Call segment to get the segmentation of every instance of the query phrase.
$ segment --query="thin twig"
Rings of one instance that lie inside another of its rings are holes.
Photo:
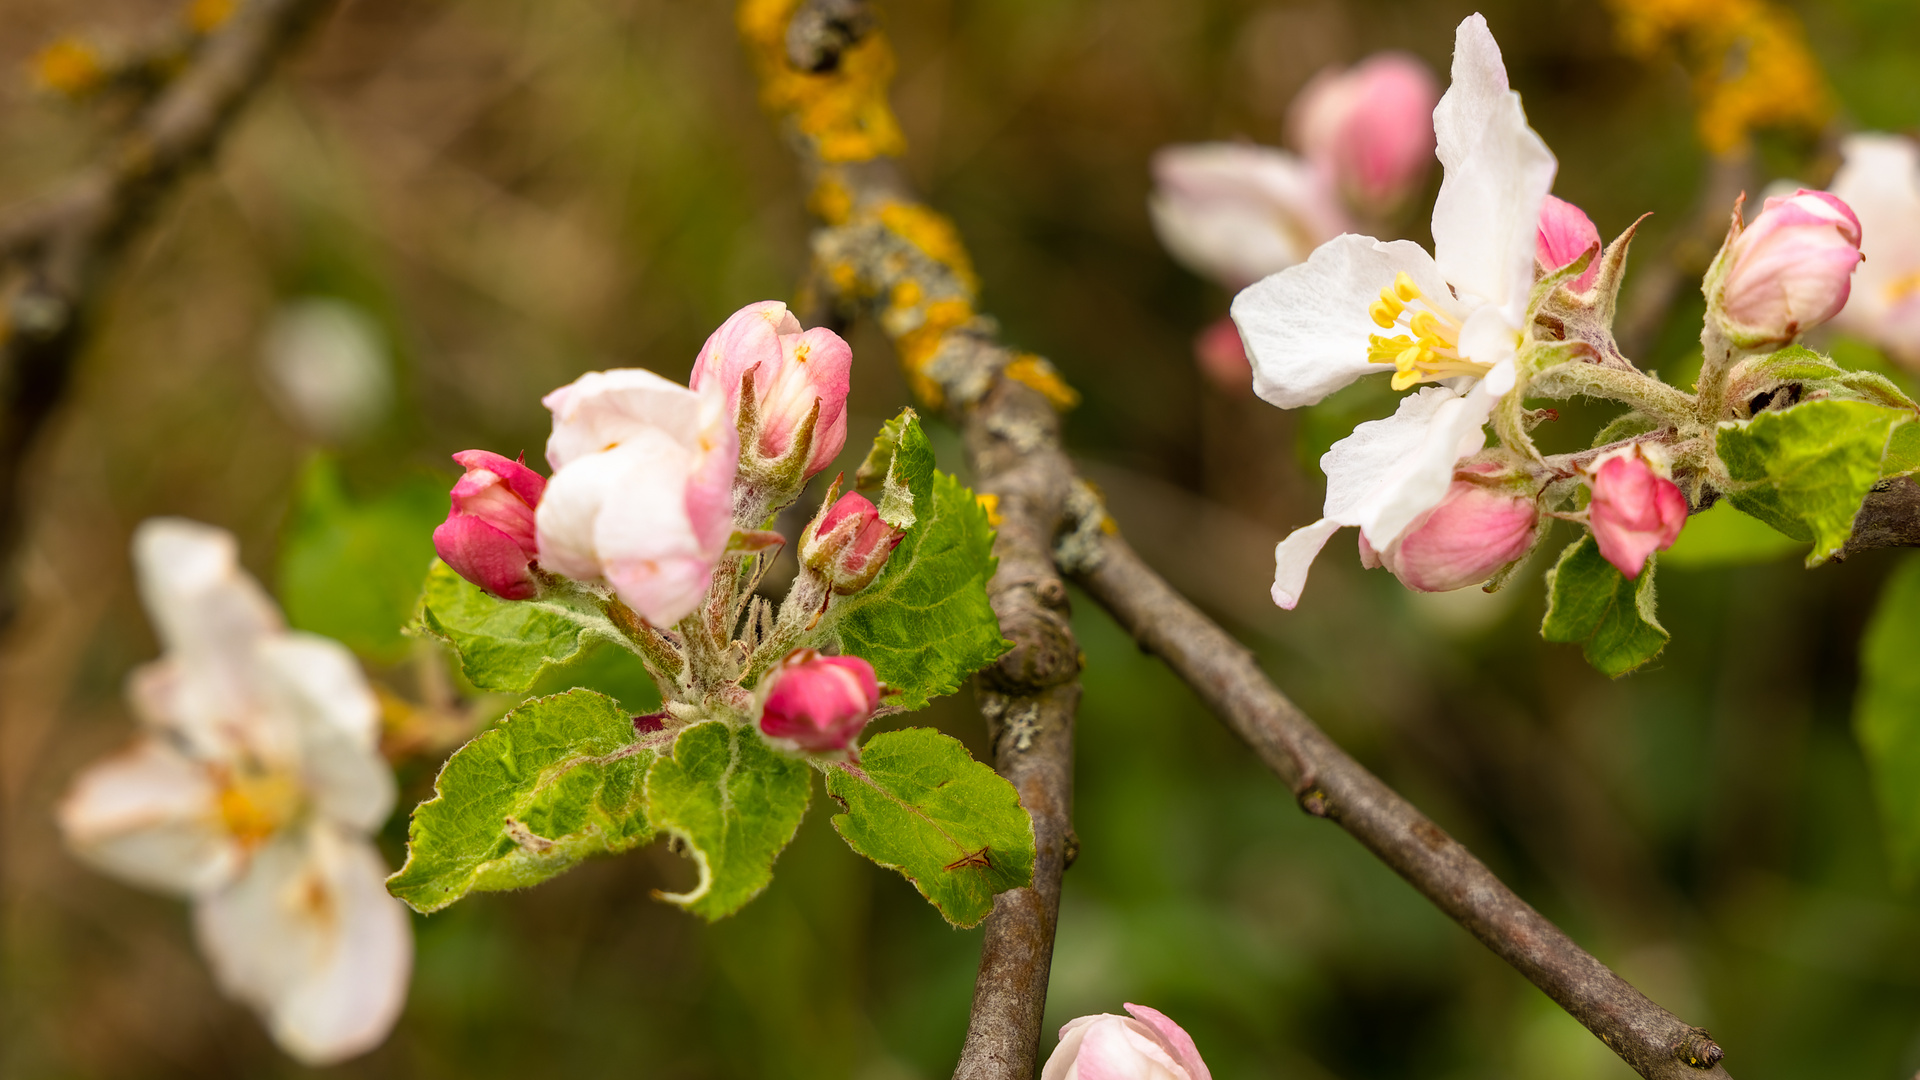
[[[1156,575],[1118,536],[1097,533],[1097,549],[1080,561],[1075,577],[1146,649],[1165,660],[1292,790],[1306,812],[1338,823],[1448,915],[1524,975],[1648,1080],[1699,1080],[1727,1075],[1719,1063],[1723,1053],[1704,1030],[1689,1025],[1648,999],[1519,898],[1465,848],[1337,746],[1268,681],[1250,654]]]
[[[24,533],[23,470],[37,436],[65,393],[104,277],[165,196],[190,169],[212,153],[234,119],[302,30],[333,5],[336,0],[250,0],[192,53],[188,66],[144,107],[100,159],[53,194],[22,207],[0,229],[0,259],[14,284],[0,328],[0,625],[5,625],[18,610],[12,562]]]
[[[1072,491],[1072,469],[1060,447],[1057,408],[1072,396],[1040,358],[1014,352],[998,342],[995,324],[974,309],[975,287],[966,253],[950,223],[914,198],[892,158],[903,146],[886,94],[894,57],[862,0],[743,0],[738,13],[741,33],[759,68],[764,99],[779,114],[808,174],[810,205],[826,224],[814,235],[815,266],[799,309],[817,322],[872,316],[892,339],[922,404],[945,409],[961,425],[975,485],[997,514],[996,571],[987,587],[1010,650],[975,684],[994,745],[994,768],[1014,784],[1034,824],[1037,851],[1032,886],[1000,893],[986,924],[969,1030],[954,1076],[967,1080],[1029,1080],[1035,1072],[1064,870],[1071,860],[1072,728],[1079,697],[1079,653],[1067,615],[1067,592],[1052,559],[1052,547]]]

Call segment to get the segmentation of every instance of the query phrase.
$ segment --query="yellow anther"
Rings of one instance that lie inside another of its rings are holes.
[[[1920,270],[1899,277],[1883,285],[1883,293],[1886,300],[1891,303],[1899,303],[1920,292]]]
[[[1449,327],[1430,311],[1419,311],[1410,321],[1410,328],[1416,336],[1424,340],[1435,340],[1451,348],[1454,343]]]
[[[1393,286],[1393,291],[1401,300],[1409,302],[1422,297],[1422,292],[1407,272],[1402,271],[1397,273]]]
[[[1385,293],[1382,298],[1369,306],[1369,314],[1375,324],[1383,328],[1391,328],[1395,326],[1402,306],[1393,300],[1391,293]]]
[[[230,835],[247,847],[256,846],[272,836],[298,814],[302,800],[301,790],[288,775],[275,771],[262,773],[244,772],[225,778],[218,796],[218,807],[222,823]]]

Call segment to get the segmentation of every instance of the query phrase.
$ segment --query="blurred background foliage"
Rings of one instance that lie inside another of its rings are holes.
[[[242,1009],[219,998],[192,946],[184,907],[85,871],[59,848],[50,811],[75,769],[130,737],[121,680],[156,648],[128,580],[127,534],[143,516],[176,513],[230,527],[298,622],[347,639],[398,697],[428,697],[437,667],[377,621],[408,610],[405,561],[344,582],[328,560],[349,549],[420,560],[458,449],[540,452],[547,420],[537,397],[590,368],[637,364],[683,378],[705,334],[744,302],[790,295],[806,252],[801,190],[718,0],[349,0],[242,120],[216,166],[184,187],[121,269],[71,398],[35,461],[28,607],[0,651],[0,812],[4,812],[0,1074],[23,1077],[254,1077],[298,1075]],[[1319,66],[1404,47],[1443,71],[1463,3],[1207,0],[925,0],[885,7],[902,65],[895,93],[915,181],[962,227],[1009,340],[1048,355],[1085,396],[1067,431],[1127,534],[1172,580],[1236,630],[1309,713],[1597,954],[1722,1042],[1741,1078],[1908,1078],[1920,1067],[1920,906],[1893,885],[1850,723],[1859,637],[1894,553],[1803,572],[1789,548],[1733,566],[1711,546],[1662,570],[1662,618],[1675,639],[1654,669],[1613,684],[1538,636],[1538,573],[1502,594],[1413,595],[1337,553],[1322,562],[1300,610],[1282,614],[1266,600],[1273,541],[1317,512],[1317,453],[1356,419],[1388,412],[1387,395],[1355,390],[1299,417],[1211,387],[1190,361],[1190,338],[1228,299],[1163,256],[1146,224],[1147,156],[1165,142],[1243,136],[1275,143],[1288,98]],[[1334,828],[1308,818],[1185,690],[1082,597],[1074,608],[1087,659],[1077,761],[1079,859],[1068,876],[1048,1021],[1149,1002],[1187,1026],[1220,1078],[1625,1078],[1613,1055]],[[386,1046],[332,1072],[359,1077],[944,1077],[964,1031],[979,934],[951,931],[903,882],[846,852],[817,805],[765,896],[712,928],[648,898],[690,874],[664,847],[592,864],[531,893],[478,896],[416,924],[419,959],[408,1011]],[[1534,123],[1562,161],[1557,193],[1583,206],[1609,236],[1649,209],[1635,266],[1706,260],[1682,243],[1709,171],[1688,74],[1672,57],[1629,55],[1604,7],[1572,0],[1491,0],[1483,5]],[[0,28],[0,203],[47,191],[101,145],[107,116],[31,89],[31,56],[64,33],[113,49],[181,17],[176,0],[8,0]],[[276,311],[317,296],[355,305],[394,366],[387,408],[325,446],[268,380],[264,358]],[[1898,131],[1920,124],[1920,23],[1909,0],[1804,0],[1796,10],[1832,83],[1839,124]],[[870,431],[907,398],[883,338],[859,329],[851,432]],[[1701,309],[1687,285],[1640,361],[1683,383]],[[1762,137],[1757,175],[1825,180],[1832,141],[1792,134]],[[986,750],[966,693],[898,723],[933,723]],[[644,708],[646,691],[600,657],[582,674]],[[406,764],[404,807],[427,791],[437,758]],[[1583,444],[1602,415],[1568,411],[1555,438]],[[1422,241],[1432,185],[1403,226]],[[383,839],[397,865],[404,818]],[[949,430],[942,464],[963,466]]]

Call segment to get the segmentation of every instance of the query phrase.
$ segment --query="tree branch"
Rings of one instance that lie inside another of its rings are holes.
[[[894,56],[862,0],[744,0],[737,11],[741,34],[760,72],[763,100],[778,113],[808,175],[810,208],[826,223],[813,237],[814,266],[797,307],[816,322],[868,315],[890,336],[921,404],[944,409],[961,425],[976,487],[995,519],[998,568],[987,588],[1003,634],[1014,647],[975,684],[994,745],[994,768],[1014,784],[1035,825],[1036,853],[1032,886],[1001,893],[987,919],[969,1029],[954,1076],[967,1080],[1029,1080],[1035,1072],[1064,870],[1071,860],[1072,728],[1079,697],[1079,654],[1052,548],[1074,486],[1071,467],[1060,447],[1057,408],[1073,396],[1044,361],[999,344],[996,324],[975,309],[976,286],[966,250],[951,223],[916,199],[890,159],[905,148],[886,96]]]
[[[1443,911],[1524,975],[1648,1080],[1697,1080],[1728,1075],[1718,1064],[1723,1053],[1704,1030],[1689,1025],[1650,1000],[1574,942],[1499,881],[1489,869],[1418,810],[1344,752],[1272,685],[1247,651],[1164,582],[1117,536],[1093,529],[1094,548],[1079,559],[1075,577],[1142,645],[1168,663],[1293,791],[1305,811],[1338,823]]]
[[[1901,477],[1884,483],[1868,495],[1855,519],[1853,531],[1838,558],[1842,559],[1861,551],[1879,548],[1920,546],[1920,485],[1911,477]]]
[[[165,196],[193,166],[210,155],[233,120],[299,34],[333,4],[334,0],[250,0],[193,52],[185,69],[140,110],[102,158],[52,195],[20,208],[0,229],[0,260],[12,283],[4,323],[0,323],[0,570],[0,627],[9,622],[17,608],[12,557],[24,535],[23,470],[37,436],[65,393],[104,277]]]

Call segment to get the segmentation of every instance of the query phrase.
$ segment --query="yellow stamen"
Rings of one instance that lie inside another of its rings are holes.
[[[256,772],[248,771],[225,777],[218,798],[218,806],[222,823],[230,834],[244,846],[251,848],[262,843],[280,830],[298,813],[302,801],[300,789],[291,777],[280,771]]]
[[[1407,272],[1402,271],[1397,273],[1393,286],[1393,290],[1399,299],[1408,302],[1423,298],[1422,292]]]
[[[1383,292],[1381,299],[1374,302],[1369,308],[1369,313],[1373,321],[1383,329],[1395,327],[1399,315],[1403,308],[1393,297],[1390,292]]]
[[[1421,382],[1434,381],[1461,376],[1483,376],[1492,366],[1463,358],[1457,350],[1461,323],[1444,311],[1427,304],[1409,317],[1405,324],[1412,333],[1392,336],[1370,335],[1367,356],[1370,363],[1391,364],[1396,369],[1391,383],[1395,390],[1405,390]],[[1392,283],[1368,309],[1371,319],[1385,330],[1397,327],[1409,304],[1427,299],[1408,273],[1399,272]]]
[[[1899,303],[1920,292],[1920,269],[1887,282],[1883,287],[1883,294],[1889,303]]]

